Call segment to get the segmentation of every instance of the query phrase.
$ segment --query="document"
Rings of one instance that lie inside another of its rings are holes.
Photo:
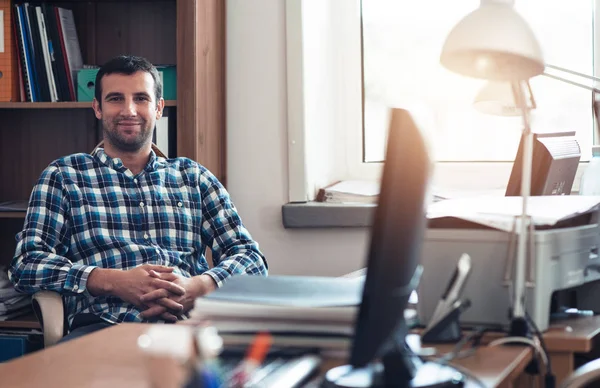
[[[433,220],[446,217],[450,217],[468,221],[492,228],[509,232],[513,230],[518,219],[522,212],[522,197],[506,197],[490,196],[488,197],[460,198],[436,202],[430,205],[427,212],[428,219]],[[549,227],[553,226],[561,221],[565,221],[586,213],[597,211],[600,207],[600,196],[584,196],[571,195],[567,196],[533,196],[528,198],[527,205],[527,212],[536,227],[544,226]]]
[[[351,278],[343,278],[300,276],[271,276],[267,277],[247,275],[237,275],[226,281],[224,285],[210,294],[196,299],[194,307],[190,313],[191,323],[210,322],[221,332],[244,333],[266,330],[272,333],[280,333],[312,335],[320,334],[337,335],[349,335],[353,333],[355,317],[362,299],[362,291],[365,277]]]

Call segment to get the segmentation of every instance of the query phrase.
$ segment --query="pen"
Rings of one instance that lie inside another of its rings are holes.
[[[272,343],[272,338],[270,334],[265,332],[260,332],[253,341],[244,358],[236,368],[233,373],[230,386],[238,388],[244,387],[252,377],[254,373],[263,362],[269,350]]]

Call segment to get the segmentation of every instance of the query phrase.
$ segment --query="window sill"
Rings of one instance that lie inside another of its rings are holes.
[[[376,204],[342,204],[315,202],[308,202],[304,203],[289,203],[282,206],[282,217],[284,228],[349,228],[370,227],[372,222],[373,213],[376,207]]]

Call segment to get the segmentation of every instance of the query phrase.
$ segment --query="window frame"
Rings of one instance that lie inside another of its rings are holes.
[[[305,50],[304,29],[310,22],[310,16],[304,12],[303,3],[315,0],[286,0],[287,111],[289,199],[291,203],[314,201],[316,192],[314,182],[311,182],[309,163],[312,148],[307,139],[306,116],[307,112],[305,98],[307,98],[305,64],[307,58]],[[346,103],[337,104],[339,111],[335,113],[342,118],[340,123],[345,123],[344,127],[353,128],[350,136],[338,136],[342,138],[331,150],[343,167],[338,169],[335,180],[378,180],[384,164],[380,162],[364,162],[364,107],[363,103],[364,95],[362,81],[362,46],[361,57],[358,65],[360,69],[360,125],[353,125],[350,118],[356,113],[350,108],[356,103],[350,100],[352,93],[340,95],[348,99]],[[436,185],[444,186],[449,185],[454,189],[465,190],[474,189],[485,190],[496,189],[507,182],[513,162],[496,161],[460,162],[436,162],[433,180]],[[593,22],[594,46],[594,74],[600,74],[600,28]],[[574,194],[578,191],[580,177],[588,163],[581,161],[573,188]],[[347,51],[339,50],[336,63],[353,63]],[[600,0],[594,0],[594,20],[600,21]],[[360,7],[357,15],[360,28],[362,28]],[[359,8],[361,0],[354,0],[353,4]],[[362,31],[358,30],[360,37],[359,44],[362,45]],[[332,0],[333,2],[340,1],[351,3],[347,0]],[[599,141],[595,137],[594,144]]]

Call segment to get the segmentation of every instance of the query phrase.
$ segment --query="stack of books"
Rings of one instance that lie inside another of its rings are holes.
[[[190,313],[190,324],[209,324],[217,328],[226,345],[248,345],[256,333],[265,331],[271,333],[275,345],[288,346],[316,347],[334,349],[348,349],[354,330],[354,324],[362,296],[364,277],[350,278],[342,278],[299,276],[272,276],[266,277],[239,275],[232,278],[216,291],[195,301],[195,306]]]
[[[43,3],[32,4],[25,2],[13,5],[14,16],[10,20],[14,21],[5,31],[13,34],[16,38],[16,61],[17,69],[12,69],[11,73],[19,76],[19,101],[38,102],[77,101],[76,86],[77,73],[83,66],[83,61],[73,14],[71,10]]]

